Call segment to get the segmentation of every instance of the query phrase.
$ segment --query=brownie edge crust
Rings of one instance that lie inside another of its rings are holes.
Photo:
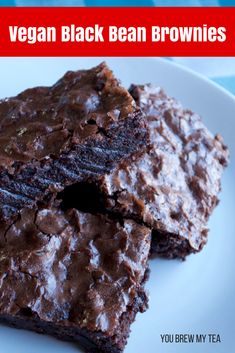
[[[76,341],[90,352],[121,352],[125,346],[131,324],[134,320],[137,312],[144,311],[147,305],[147,298],[143,285],[146,278],[147,264],[150,247],[150,230],[130,220],[125,220],[123,224],[106,216],[86,214],[73,209],[64,212],[53,206],[35,211],[27,209],[23,210],[14,225],[4,231],[0,231],[0,322],[16,327],[29,329],[37,332],[50,334],[66,340]]]
[[[34,208],[38,201],[47,203],[51,193],[62,191],[66,186],[91,179],[95,180],[113,169],[117,162],[127,157],[142,146],[146,144],[147,136],[143,115],[126,89],[122,87],[106,64],[102,63],[93,69],[67,72],[57,83],[50,87],[38,87],[26,90],[17,96],[0,101],[0,221],[11,222],[24,207]]]

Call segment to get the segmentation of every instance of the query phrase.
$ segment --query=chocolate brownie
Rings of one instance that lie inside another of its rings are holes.
[[[169,97],[159,88],[148,85],[138,86],[132,85],[130,91],[137,103],[147,115],[147,123],[150,136],[150,143],[145,150],[133,155],[130,159],[123,161],[110,173],[102,177],[101,187],[106,198],[106,207],[112,212],[117,212],[127,217],[131,217],[147,225],[153,229],[152,244],[152,252],[171,258],[178,257],[183,258],[192,252],[196,252],[202,249],[207,240],[207,231],[206,224],[211,213],[218,202],[217,194],[220,190],[222,172],[228,161],[228,150],[225,146],[220,135],[213,136],[204,125],[199,116],[189,110],[185,110],[175,99]]]
[[[137,312],[146,310],[147,298],[143,285],[146,278],[147,264],[150,246],[151,233],[149,229],[130,220],[119,221],[104,215],[93,215],[73,209],[64,212],[53,204],[37,210],[27,209],[22,210],[14,224],[3,229],[3,224],[0,233],[0,322],[16,327],[28,329],[41,333],[47,333],[66,340],[76,341],[90,352],[121,352],[125,346],[131,324],[134,320]]]
[[[101,175],[112,170],[116,163],[136,150],[146,142],[147,137],[142,114],[136,107],[133,99],[126,89],[120,86],[118,82],[106,65],[103,63],[93,69],[66,73],[57,83],[50,87],[39,87],[27,90],[15,97],[0,101],[0,221],[4,220],[10,224],[17,216],[18,212],[25,207],[33,208],[37,201],[44,201],[50,198],[50,192],[62,191],[65,186],[90,179],[95,180]]]

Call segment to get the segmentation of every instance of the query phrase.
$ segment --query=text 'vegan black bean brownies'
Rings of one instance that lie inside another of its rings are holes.
[[[131,86],[130,92],[121,86],[106,65],[103,63],[93,69],[67,73],[54,86],[29,89],[15,97],[0,101],[0,321],[13,326],[50,334],[62,339],[76,341],[90,352],[120,353],[124,349],[131,325],[137,313],[145,310],[148,302],[144,287],[148,271],[148,260],[150,252],[171,258],[176,257],[184,258],[188,254],[201,250],[207,239],[207,221],[217,203],[222,172],[228,161],[228,151],[219,135],[213,136],[195,113],[183,109],[181,105],[158,88],[150,86]]]

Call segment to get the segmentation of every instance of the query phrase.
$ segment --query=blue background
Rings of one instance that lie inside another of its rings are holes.
[[[55,6],[57,5],[62,6],[96,6],[158,6],[156,5],[163,6],[235,6],[235,0],[0,0],[0,5],[3,6],[39,6]]]

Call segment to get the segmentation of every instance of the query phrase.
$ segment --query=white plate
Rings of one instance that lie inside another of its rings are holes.
[[[234,183],[235,173],[235,100],[233,96],[208,80],[182,67],[160,59],[126,58],[112,58],[107,60],[108,63],[126,87],[131,83],[141,83],[150,82],[163,86],[169,94],[182,101],[185,106],[201,114],[205,122],[213,132],[220,132],[229,146],[231,154],[231,161],[223,179],[223,190],[220,196],[221,202],[211,218],[209,226],[210,230],[208,244],[201,253],[190,257],[185,262],[161,260],[151,260],[151,275],[147,286],[150,293],[150,309],[144,314],[139,314],[136,321],[132,326],[132,332],[125,353],[202,353],[230,353],[235,352],[235,254],[235,217],[234,213],[235,193]],[[100,62],[101,58],[56,58],[30,59],[0,59],[0,74],[1,80],[0,97],[11,96],[30,86],[51,84],[61,76],[66,70],[70,70],[90,67]],[[79,349],[73,344],[61,342],[52,338],[24,331],[16,330],[0,326],[0,353],[80,353]],[[206,334],[219,334],[221,343],[161,343],[160,334]]]

